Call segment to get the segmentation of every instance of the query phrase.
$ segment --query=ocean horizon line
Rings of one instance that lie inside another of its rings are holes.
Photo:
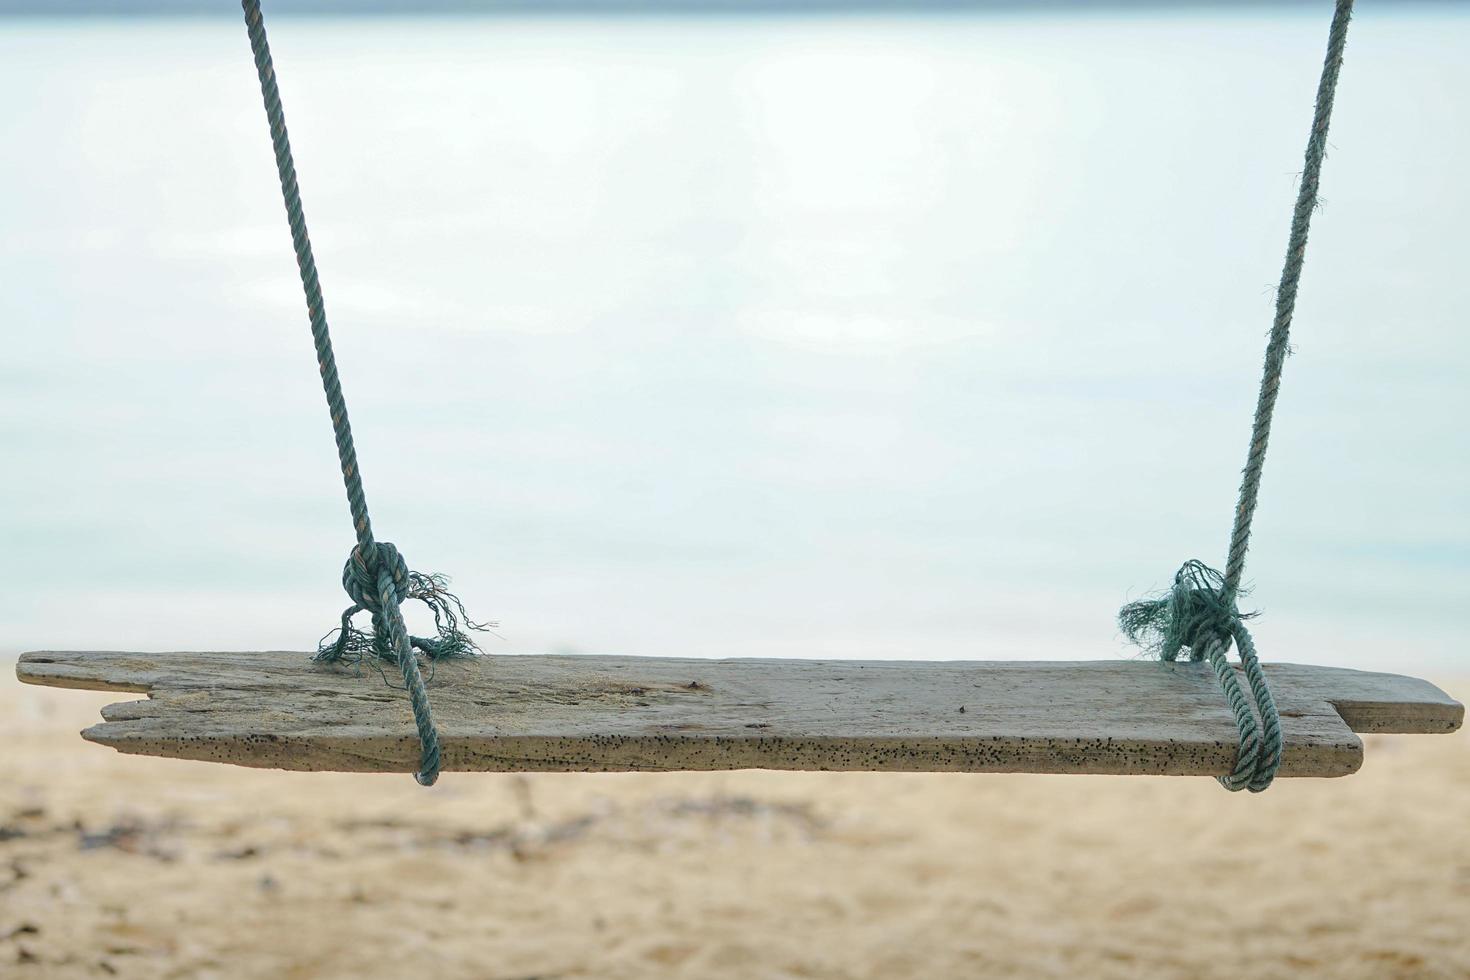
[[[940,13],[1034,12],[1041,13],[1092,11],[1097,9],[1151,11],[1174,9],[1308,8],[1321,5],[1320,0],[1064,0],[774,0],[423,0],[276,0],[267,6],[271,16],[462,15],[466,14],[532,16],[600,15],[627,16],[672,14],[686,16],[853,14],[873,13],[930,15]],[[209,0],[0,0],[0,18],[128,18],[133,17],[238,15],[235,4]],[[1395,7],[1422,6],[1440,8],[1467,5],[1466,0],[1384,0]]]

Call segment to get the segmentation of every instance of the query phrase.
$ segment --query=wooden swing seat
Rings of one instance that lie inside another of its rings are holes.
[[[1240,737],[1207,664],[1142,661],[1056,662],[936,662],[678,659],[600,656],[486,656],[438,664],[430,685],[446,770],[511,771],[832,770],[1217,775],[1231,769]],[[207,653],[38,652],[23,654],[16,670],[21,681],[48,686],[148,694],[148,698],[109,705],[83,737],[125,752],[277,769],[404,773],[418,764],[419,748],[406,697],[383,682],[374,668],[316,665],[305,652]],[[1464,706],[1427,681],[1391,674],[1274,662],[1266,667],[1284,728],[1283,778],[1348,776],[1361,766],[1364,746],[1355,733],[1451,733],[1463,724]]]

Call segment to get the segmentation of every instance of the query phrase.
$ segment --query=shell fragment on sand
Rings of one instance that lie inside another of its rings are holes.
[[[437,664],[430,689],[447,771],[642,771],[764,769],[1215,775],[1229,771],[1238,745],[1235,725],[1207,664],[1139,661],[1045,662],[970,662],[726,660],[591,656],[486,656]],[[282,769],[410,772],[419,759],[408,699],[373,670],[315,664],[305,652],[209,653],[36,652],[22,655],[16,673],[28,684],[149,694],[149,698],[109,705],[84,737],[125,752]],[[1428,682],[1404,676],[1316,666],[1271,664],[1267,668],[1286,734],[1280,776],[1342,776],[1360,767],[1364,748],[1356,733],[1443,733],[1458,729],[1464,707]]]

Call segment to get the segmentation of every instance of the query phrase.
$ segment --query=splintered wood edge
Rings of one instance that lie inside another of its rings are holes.
[[[21,653],[16,666],[16,676],[22,683],[64,689],[150,694],[157,680],[156,674],[150,670],[124,676],[111,673],[98,672],[93,665],[84,661],[76,662],[59,658],[76,655],[47,651]]]
[[[488,719],[486,729],[444,731],[445,768],[480,770],[632,770],[767,768],[1207,774],[1227,768],[1235,746],[1184,726],[1177,738],[1120,733],[1119,739],[1089,737],[933,734],[889,730],[840,735],[764,732],[771,725],[748,725],[702,735],[699,724],[639,722],[632,730],[555,733],[585,708],[576,700],[542,707],[571,710],[558,719],[535,718],[550,733],[521,735]],[[370,725],[354,725],[351,712],[312,732],[272,732],[256,710],[248,711],[233,729],[227,709],[219,709],[225,728],[177,731],[163,715],[179,698],[206,699],[212,708],[225,699],[296,692],[301,682],[322,677],[319,694],[380,710],[385,703],[401,710],[397,691],[329,690],[343,675],[310,666],[304,653],[159,654],[39,652],[21,656],[16,675],[27,683],[67,688],[147,693],[151,700],[122,702],[103,709],[104,723],[87,730],[83,736],[125,752],[226,762],[250,766],[310,770],[399,771],[411,768],[417,744],[399,725],[379,717]],[[1412,678],[1327,667],[1274,664],[1268,667],[1289,733],[1282,775],[1346,776],[1361,765],[1362,743],[1347,730],[1381,733],[1439,733],[1455,731],[1463,722],[1463,706],[1430,683]],[[476,666],[509,668],[494,680],[497,693],[518,674],[532,674],[512,696],[523,706],[558,693],[536,686],[537,681],[620,677],[624,694],[656,686],[665,695],[676,689],[662,675],[686,671],[754,673],[769,687],[771,672],[787,675],[782,691],[797,688],[818,671],[921,678],[969,671],[1014,684],[1017,673],[1042,683],[1081,675],[1155,681],[1139,661],[1057,663],[692,660],[614,657],[495,657]],[[609,705],[589,699],[585,712],[620,721]],[[700,718],[694,705],[662,718]],[[1184,708],[1200,690],[1188,687],[1177,700]],[[1316,726],[1295,738],[1292,726]],[[157,686],[167,701],[151,701]]]

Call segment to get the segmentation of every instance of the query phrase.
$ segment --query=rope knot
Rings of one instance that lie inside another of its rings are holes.
[[[1222,574],[1197,560],[1190,560],[1179,569],[1169,590],[1161,595],[1128,604],[1119,612],[1119,625],[1129,640],[1166,661],[1175,661],[1183,649],[1189,649],[1192,662],[1202,660],[1211,640],[1228,645],[1238,622],[1256,614],[1239,612],[1232,596],[1227,595]]]
[[[1245,621],[1256,614],[1239,612],[1222,574],[1194,559],[1180,567],[1168,592],[1129,604],[1119,612],[1119,626],[1129,640],[1165,661],[1175,661],[1183,649],[1188,648],[1190,661],[1208,660],[1224,692],[1239,733],[1239,748],[1233,769],[1218,779],[1227,789],[1260,792],[1270,785],[1281,762],[1282,737],[1279,715]],[[1226,655],[1234,642],[1251,697],[1242,690],[1239,676]]]
[[[395,605],[400,605],[411,596],[412,576],[403,557],[395,546],[388,542],[376,542],[366,556],[360,547],[354,547],[344,567],[342,581],[344,589],[356,605],[376,616],[383,613],[381,605],[380,571],[387,570],[391,580]]]
[[[342,584],[353,603],[342,615],[340,625],[320,641],[317,661],[361,663],[367,656],[398,664],[401,653],[392,639],[396,631],[410,653],[416,652],[432,660],[469,656],[480,651],[466,631],[483,631],[494,625],[471,621],[458,597],[449,591],[446,576],[411,571],[398,549],[390,542],[376,542],[366,552],[355,546],[343,568]],[[398,607],[410,599],[422,602],[432,613],[437,635],[432,637],[408,636]],[[372,628],[364,631],[353,625],[353,616],[365,611],[371,614]],[[391,608],[384,606],[384,592],[391,601]]]

